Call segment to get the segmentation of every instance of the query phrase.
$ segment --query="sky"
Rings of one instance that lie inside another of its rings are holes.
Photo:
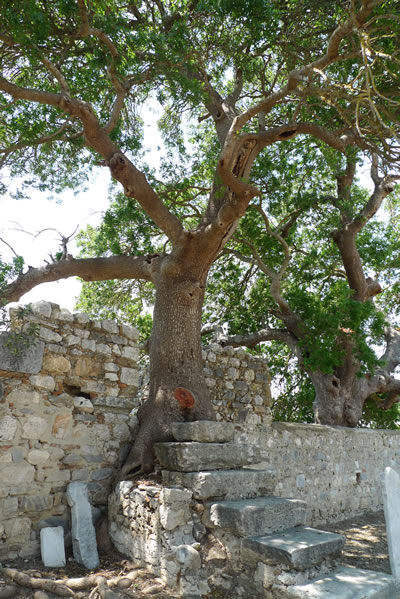
[[[35,191],[29,200],[16,200],[5,196],[0,198],[0,256],[6,261],[12,258],[13,253],[7,244],[11,245],[15,253],[24,257],[26,266],[38,267],[44,265],[46,260],[50,261],[49,252],[54,255],[60,248],[60,235],[70,236],[76,228],[83,229],[89,224],[95,226],[100,223],[102,215],[109,205],[108,190],[110,179],[110,171],[104,167],[98,167],[93,174],[93,181],[88,190],[74,195],[72,191],[65,192],[55,200],[48,200],[46,194]],[[18,303],[23,304],[33,303],[42,300],[53,302],[70,311],[74,311],[75,299],[79,296],[81,285],[77,278],[71,278],[52,283],[41,284],[22,297]],[[145,122],[144,135],[144,147],[149,149],[147,160],[150,165],[158,168],[160,155],[155,146],[155,140],[162,146],[156,122],[160,112],[154,103],[144,109],[142,116]],[[79,252],[73,239],[68,245],[69,254],[76,256]]]
[[[88,190],[75,196],[72,192],[63,193],[57,201],[46,199],[45,194],[34,192],[31,199],[23,200],[16,200],[5,197],[0,199],[0,239],[0,253],[4,259],[10,259],[13,254],[4,241],[11,245],[15,252],[24,257],[26,266],[38,267],[44,265],[46,260],[50,261],[49,252],[56,253],[59,249],[60,234],[70,236],[78,225],[79,230],[90,224],[94,226],[100,222],[102,214],[108,206],[108,184],[110,177],[108,169],[99,169],[95,174],[95,181]],[[19,303],[25,304],[42,300],[54,302],[73,312],[75,300],[80,291],[80,284],[75,277],[52,283],[45,283],[38,286],[22,297]],[[76,245],[73,240],[68,246],[69,254],[77,255]]]

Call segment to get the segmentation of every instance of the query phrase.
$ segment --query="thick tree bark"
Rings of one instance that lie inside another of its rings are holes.
[[[317,371],[312,371],[309,374],[315,388],[314,411],[315,422],[320,424],[335,425],[350,427],[356,427],[362,416],[363,405],[369,394],[368,390],[359,385],[355,375],[352,382],[348,385],[342,385],[341,379],[333,374],[329,375]]]
[[[170,423],[178,421],[215,420],[215,413],[210,400],[203,372],[203,364],[201,342],[201,316],[204,297],[205,276],[194,276],[189,267],[179,268],[177,263],[172,262],[169,267],[160,269],[156,284],[156,297],[153,318],[153,325],[150,343],[150,382],[149,397],[139,410],[138,415],[140,426],[139,431],[127,460],[120,472],[120,479],[139,467],[141,472],[152,471],[154,458],[153,449],[154,442],[171,439]]]

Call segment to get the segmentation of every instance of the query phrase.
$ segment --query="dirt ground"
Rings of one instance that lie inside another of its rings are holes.
[[[341,562],[362,568],[390,573],[385,522],[383,512],[374,512],[359,517],[320,527],[322,529],[342,534],[347,538]],[[152,599],[172,599],[173,595],[164,589],[161,582],[144,570],[135,569],[134,565],[115,551],[114,553],[100,556],[101,562],[95,573],[108,579],[122,579],[129,571],[132,579],[130,587],[125,589],[118,586],[104,588],[101,593],[97,587],[75,593],[81,599]],[[66,568],[60,569],[45,569],[39,559],[23,560],[3,560],[2,567],[14,568],[34,578],[63,580],[87,576],[88,572],[69,557]],[[58,597],[49,592],[31,590],[15,584],[0,573],[0,599],[52,599]]]
[[[388,554],[386,527],[383,511],[379,512],[372,512],[359,517],[349,519],[334,524],[321,526],[321,529],[341,534],[346,537],[346,541],[344,551],[342,554],[342,561],[347,564],[366,569],[374,570],[382,572],[391,573]]]

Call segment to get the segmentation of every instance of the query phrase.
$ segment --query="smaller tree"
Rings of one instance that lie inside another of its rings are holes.
[[[249,211],[225,253],[230,275],[236,270],[236,276],[230,280],[220,274],[215,274],[224,289],[225,301],[220,303],[219,317],[231,323],[231,331],[240,333],[223,340],[224,344],[253,346],[270,341],[286,344],[301,370],[312,383],[314,399],[313,405],[315,422],[355,427],[361,421],[365,402],[372,399],[384,409],[390,409],[400,396],[400,382],[394,374],[400,360],[400,332],[388,321],[398,316],[398,309],[393,302],[393,286],[399,278],[400,232],[398,227],[399,195],[393,193],[397,175],[379,174],[378,157],[374,155],[371,170],[373,189],[371,194],[355,183],[357,156],[347,156],[341,169],[336,171],[336,193],[329,193],[333,187],[328,168],[321,169],[312,189],[304,189],[298,169],[291,165],[292,176],[274,183],[266,176],[265,186],[270,190],[267,215],[262,199]],[[300,405],[300,417],[306,418],[311,388],[288,370],[286,378],[289,388],[295,378]],[[302,195],[291,212],[290,201],[284,206],[271,198],[286,192],[288,196]],[[302,148],[308,157],[308,167],[321,165],[321,159],[309,148]],[[386,211],[377,219],[376,215],[389,195],[390,199]],[[237,301],[236,289],[241,287],[242,300]],[[378,357],[378,347],[386,347]]]

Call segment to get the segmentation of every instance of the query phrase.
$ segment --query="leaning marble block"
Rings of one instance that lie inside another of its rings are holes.
[[[76,561],[82,564],[89,569],[96,568],[99,564],[99,560],[97,548],[96,535],[92,517],[92,510],[88,498],[88,487],[87,483],[77,482],[73,482],[68,485],[67,492],[67,499],[71,509],[73,554]]]

